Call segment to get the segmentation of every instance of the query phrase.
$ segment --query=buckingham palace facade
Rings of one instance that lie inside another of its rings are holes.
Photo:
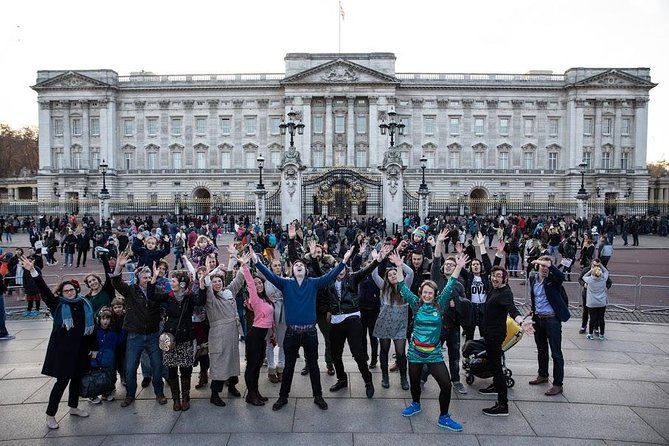
[[[488,199],[529,202],[533,200],[573,200],[582,185],[579,164],[585,161],[585,187],[592,196],[608,200],[647,200],[649,183],[646,165],[649,90],[653,88],[648,68],[571,68],[563,74],[539,71],[523,74],[397,73],[394,53],[316,54],[290,53],[285,56],[285,73],[174,75],[139,72],[121,76],[112,70],[39,71],[34,89],[39,95],[39,168],[36,191],[40,199],[75,200],[96,195],[103,182],[98,168],[104,159],[107,165],[106,184],[112,199],[128,202],[195,199],[250,200],[258,182],[258,155],[265,159],[262,175],[269,194],[281,187],[279,166],[291,136],[281,134],[280,125],[292,109],[304,125],[304,133],[294,137],[304,167],[305,183],[327,171],[345,169],[372,181],[380,176],[379,167],[389,146],[389,137],[380,133],[379,126],[392,110],[405,128],[394,142],[404,163],[404,191],[416,192],[422,182],[421,157],[431,200]]]

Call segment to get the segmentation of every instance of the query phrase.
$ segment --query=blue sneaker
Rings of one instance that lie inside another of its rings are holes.
[[[450,415],[441,415],[438,420],[438,426],[456,432],[460,432],[463,430],[463,426],[459,423],[452,419]]]
[[[402,416],[406,417],[410,417],[416,414],[421,412],[421,404],[416,402],[412,402],[411,404],[402,411]]]
[[[39,317],[40,313],[38,310],[32,310],[30,314],[30,317],[34,318]]]
[[[30,317],[31,313],[31,311],[25,310],[22,314],[23,317]]]

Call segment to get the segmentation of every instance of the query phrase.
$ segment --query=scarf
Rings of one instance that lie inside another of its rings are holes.
[[[78,295],[76,298],[68,299],[61,297],[59,299],[59,304],[54,315],[54,328],[62,327],[69,331],[74,325],[70,306],[74,303],[79,302],[83,302],[83,304],[85,315],[85,326],[84,335],[88,335],[92,334],[94,329],[93,316],[93,309],[91,303],[83,295]]]

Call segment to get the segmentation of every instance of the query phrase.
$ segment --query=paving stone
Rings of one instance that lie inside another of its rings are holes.
[[[632,407],[631,409],[648,424],[659,434],[663,437],[665,441],[669,444],[669,409],[661,409],[642,407]]]
[[[451,445],[474,446],[479,446],[476,436],[463,433],[453,433],[446,431],[433,434],[424,434],[420,433],[410,434],[387,434],[383,433],[377,434],[358,433],[354,434],[354,442],[355,446],[377,446],[381,445],[406,446],[414,446],[418,445],[425,446],[442,446],[445,444]]]
[[[3,379],[29,378],[45,377],[41,372],[42,368],[42,364],[36,365],[25,364],[17,367],[13,368],[11,372],[3,377]]]
[[[229,434],[185,434],[165,433],[163,434],[145,434],[123,435],[110,435],[103,440],[100,446],[143,446],[150,445],[173,446],[195,445],[202,446],[216,446],[236,443],[229,443]]]
[[[597,378],[633,381],[642,381],[653,382],[659,385],[661,383],[669,383],[669,374],[666,369],[644,365],[604,364],[599,366],[590,364],[587,368],[593,376]]]
[[[555,438],[547,437],[525,436],[477,436],[480,446],[534,446],[538,445],[549,446],[603,446],[608,444],[601,440],[573,439],[571,438]]]
[[[49,378],[43,377],[43,378],[9,379],[0,380],[0,405],[15,404],[20,404],[27,400],[45,384],[49,381]]]
[[[596,404],[572,404],[529,402],[517,402],[516,404],[536,435],[543,437],[563,437],[587,439],[596,439],[644,442],[663,442],[663,438],[656,432],[642,419],[628,407]]]
[[[14,368],[6,368],[2,367],[4,368],[0,368],[0,379],[3,379],[13,371],[16,369]]]
[[[589,351],[593,350],[600,351],[625,352],[654,354],[653,355],[663,354],[664,352],[653,344],[646,341],[622,341],[609,336],[607,331],[607,340],[603,341],[595,340],[589,340],[585,338],[576,342],[581,350]]]
[[[658,355],[638,353],[627,353],[633,360],[640,364],[664,367],[669,368],[669,355],[667,354]]]
[[[20,339],[18,338],[11,341],[6,341],[0,342],[0,353],[16,351],[32,350],[44,342],[44,339]]]
[[[18,440],[0,441],[0,446],[5,444],[13,446],[70,446],[73,444],[73,440],[70,436],[65,438],[37,438]],[[80,436],[76,438],[76,446],[100,446],[105,439],[105,436]]]
[[[648,382],[596,379],[572,379],[564,386],[564,396],[570,402],[635,406],[648,407],[669,408],[669,395],[659,388],[656,384]]]
[[[199,401],[191,405],[191,410],[182,413],[172,430],[173,433],[260,433],[291,432],[293,428],[293,418],[295,411],[295,398],[289,398],[289,403],[279,411],[273,412],[270,406],[274,403],[273,399],[267,402],[265,406],[257,407],[245,403],[243,399],[225,400],[227,405],[223,407],[217,407],[206,401]],[[167,404],[171,412],[171,403]]]
[[[314,404],[311,398],[298,399],[293,428],[293,432],[411,432],[411,427],[408,420],[401,420],[401,412],[406,406],[406,401],[397,399],[372,399],[368,400],[354,399],[326,399],[329,406],[328,411],[322,411]],[[394,419],[394,414],[397,414],[398,422],[387,422]]]
[[[290,445],[291,446],[310,446],[322,444],[326,444],[329,446],[353,446],[353,435],[349,433],[328,433],[325,439],[322,434],[312,433],[273,433],[269,434],[249,433],[235,433],[230,436],[229,445],[236,445],[280,446]]]
[[[106,404],[94,405],[80,403],[80,407],[90,413],[88,419],[66,415],[60,423],[60,428],[49,432],[48,437],[64,437],[102,435],[110,435],[117,434],[121,429],[124,434],[154,433],[158,434],[170,432],[182,412],[173,412],[170,405],[161,406],[152,401],[136,401],[130,407],[122,408],[117,401]]]
[[[24,404],[18,405],[8,405],[0,407],[0,440],[29,439],[36,439],[43,438],[49,431],[45,423],[45,416],[46,405],[40,404]],[[65,404],[60,404],[58,412],[55,418],[59,421],[65,417],[67,409]]]

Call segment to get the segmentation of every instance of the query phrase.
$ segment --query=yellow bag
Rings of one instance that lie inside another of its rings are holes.
[[[515,320],[508,316],[507,315],[506,324],[506,336],[502,344],[502,350],[506,351],[511,348],[515,345],[521,340],[523,336],[523,332],[521,326],[516,323]]]

